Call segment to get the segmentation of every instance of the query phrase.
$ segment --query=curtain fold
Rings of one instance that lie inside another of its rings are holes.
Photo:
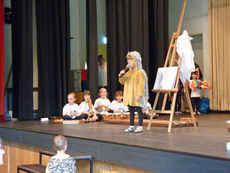
[[[4,0],[0,0],[0,122],[4,122],[5,120],[5,111],[4,94],[4,90],[5,72],[5,60],[4,43]]]
[[[12,16],[13,20],[12,25],[12,56],[13,78],[13,117],[22,120],[29,120],[33,119],[33,64],[32,29],[32,0],[11,0],[12,12]]]
[[[148,0],[141,0],[143,1],[135,0],[130,1],[128,0],[110,0],[106,2],[107,10],[106,14],[107,18],[107,45],[108,67],[108,82],[109,84],[108,89],[111,99],[117,90],[122,88],[118,81],[118,75],[121,69],[125,68],[126,64],[127,64],[126,59],[126,55],[128,51],[136,50],[141,53],[143,67],[148,75],[149,51],[149,45],[148,41],[149,35],[148,25],[149,27],[148,20]]]
[[[91,93],[91,97],[93,101],[94,100],[98,97],[98,60],[97,62],[98,50],[97,31],[97,15],[96,0],[88,0],[86,1],[87,15],[87,59],[87,73],[88,87]]]
[[[229,47],[230,43],[230,37],[229,33],[230,29],[230,0],[208,0],[209,9],[208,13],[209,33],[209,45],[210,67],[210,80],[212,87],[210,91],[210,108],[214,110],[225,111],[230,111],[230,93],[228,90],[230,83],[230,51]]]
[[[128,51],[136,50],[140,52],[142,57],[143,68],[147,72],[149,83],[149,91],[152,89],[155,79],[158,67],[162,67],[164,63],[166,56],[168,48],[168,0],[141,0],[143,1],[135,0],[130,1],[128,0],[108,0],[106,6],[107,4],[107,35],[108,41],[107,45],[108,63],[108,74],[109,92],[112,97],[116,90],[121,89],[123,87],[119,84],[117,76],[121,69],[125,67],[127,63],[125,57]],[[151,91],[150,94],[150,101],[153,102],[154,96]]]
[[[168,26],[168,0],[149,0],[149,52],[149,92],[153,88],[158,68],[164,66],[164,64],[169,46],[169,42],[168,37],[169,39]],[[154,102],[155,93],[151,92],[150,93],[150,103]],[[162,99],[160,96],[159,100],[159,104],[160,103]],[[158,109],[161,105],[157,105],[159,106]]]
[[[38,112],[40,117],[60,116],[62,113],[62,108],[66,102],[67,93],[70,92],[70,37],[69,0],[40,0],[36,2],[36,9],[37,29],[38,63],[38,74],[39,110]]]

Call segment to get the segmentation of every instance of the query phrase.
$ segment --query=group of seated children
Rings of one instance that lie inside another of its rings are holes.
[[[68,102],[63,108],[63,119],[66,120],[79,120],[91,118],[94,121],[99,121],[103,118],[101,114],[111,112],[117,113],[128,112],[128,107],[123,105],[123,92],[119,90],[119,91],[116,92],[114,96],[114,100],[112,102],[107,98],[108,94],[107,90],[105,88],[101,88],[99,91],[99,98],[96,99],[94,104],[93,106],[92,101],[90,95],[90,91],[86,90],[83,93],[83,95],[84,101],[79,105],[75,103],[76,99],[75,94],[74,92],[69,93],[67,97]],[[147,109],[143,110],[143,111],[146,115],[146,119],[150,114],[151,106],[149,102],[148,101]]]

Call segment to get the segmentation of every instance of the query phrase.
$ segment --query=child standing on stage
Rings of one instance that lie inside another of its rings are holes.
[[[125,112],[128,111],[128,107],[126,106],[124,106],[123,101],[123,92],[120,90],[116,92],[114,96],[114,99],[111,104],[111,110],[116,113],[116,112],[119,113]]]
[[[97,116],[96,111],[93,105],[92,104],[91,96],[90,95],[90,91],[86,90],[83,93],[84,101],[80,104],[80,108],[83,114],[88,114],[90,118],[91,116],[91,118],[96,121],[97,119],[98,121],[102,119],[102,117],[99,113]]]
[[[194,89],[196,90],[192,89],[191,90],[191,102],[193,109],[193,110],[195,113],[196,114],[200,114],[199,109],[200,102],[201,100],[200,89],[198,88]],[[193,72],[192,71],[191,77],[192,75],[192,80],[190,80],[190,84],[193,82],[197,82],[198,78],[198,76],[197,71]]]
[[[88,117],[88,115],[86,114],[82,114],[81,110],[78,105],[78,104],[75,103],[76,99],[75,93],[73,92],[72,92],[68,94],[67,98],[68,102],[63,108],[63,119],[66,120],[76,120],[87,119]]]
[[[142,122],[143,124],[143,115],[142,108],[146,109],[145,108],[147,104],[148,87],[147,80],[147,76],[145,72],[142,68],[142,59],[139,53],[140,52],[132,51],[134,52],[129,52],[126,57],[127,58],[127,62],[130,68],[128,72],[126,74],[124,69],[119,74],[119,82],[124,85],[124,105],[127,105],[129,109],[130,115],[130,126],[123,132],[127,133],[132,132],[139,133],[143,131]],[[134,129],[134,113],[137,112],[139,116],[139,124],[135,130]]]
[[[101,88],[99,91],[99,94],[100,98],[96,99],[94,105],[95,109],[99,112],[101,113],[102,112],[109,112],[110,110],[110,104],[111,104],[109,99],[107,99],[107,94],[108,96],[107,90],[105,88]]]
[[[47,165],[46,169],[46,173],[57,173],[61,172],[70,173],[76,173],[75,161],[72,157],[65,153],[65,152],[67,148],[67,140],[64,136],[60,135],[57,135],[53,140],[52,145],[53,143],[53,147],[57,152],[57,154],[53,156],[52,156]]]

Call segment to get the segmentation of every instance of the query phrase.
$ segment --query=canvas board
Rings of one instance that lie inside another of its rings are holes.
[[[173,89],[175,88],[175,84],[177,75],[178,67],[176,66],[174,67],[168,67],[158,68],[157,74],[153,89]]]

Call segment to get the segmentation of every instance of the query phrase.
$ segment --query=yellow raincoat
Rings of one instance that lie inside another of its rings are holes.
[[[119,82],[124,85],[124,90],[123,101],[124,105],[128,106],[141,106],[141,98],[138,102],[136,99],[136,96],[143,96],[145,92],[145,78],[143,73],[142,70],[138,70],[136,67],[136,61],[134,57],[132,56],[131,56],[135,63],[135,67],[134,68],[129,70],[123,77],[119,78]]]

